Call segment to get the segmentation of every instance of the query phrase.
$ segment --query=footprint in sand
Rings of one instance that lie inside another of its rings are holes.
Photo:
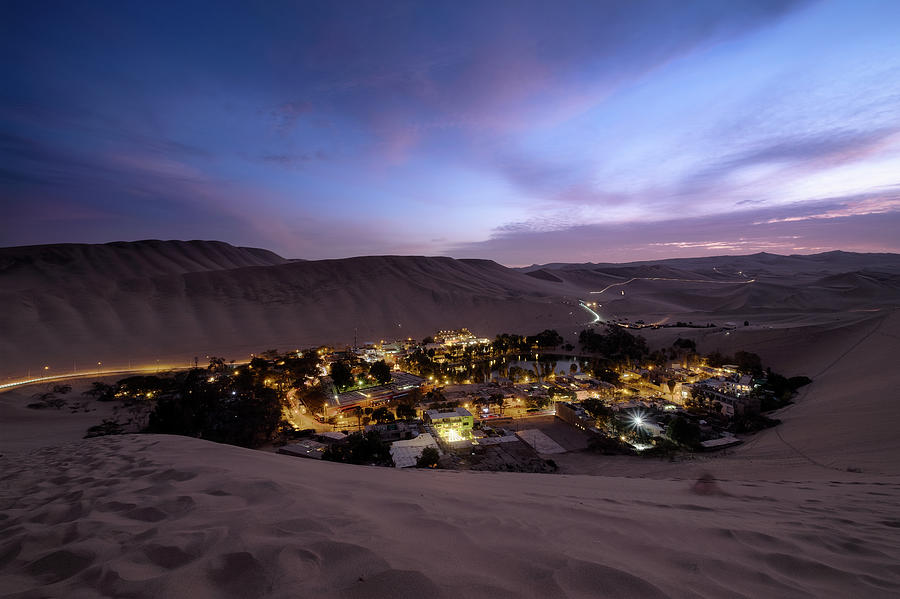
[[[95,556],[87,553],[77,553],[66,550],[58,550],[44,556],[30,563],[25,567],[25,571],[45,584],[52,584],[69,578],[82,571],[94,562]]]

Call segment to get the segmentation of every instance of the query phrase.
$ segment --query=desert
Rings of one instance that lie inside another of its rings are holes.
[[[561,327],[586,326],[594,317],[574,301],[604,286],[646,274],[696,282],[637,279],[598,313],[636,320],[714,320],[722,326],[691,329],[641,328],[651,345],[692,334],[702,349],[755,351],[786,374],[807,374],[814,380],[777,414],[783,424],[757,433],[726,453],[698,453],[676,460],[569,452],[552,456],[560,468],[555,474],[399,469],[333,464],[168,435],[120,435],[83,439],[86,429],[108,413],[111,405],[87,399],[77,410],[35,410],[25,407],[36,386],[17,387],[2,393],[3,593],[9,596],[419,596],[787,596],[894,596],[899,588],[898,456],[895,354],[900,336],[898,257],[837,255],[806,258],[771,256],[704,260],[688,265],[594,266],[547,269],[562,282],[533,281],[526,273],[490,264],[495,276],[458,283],[469,266],[445,259],[414,258],[434,280],[459,284],[445,323],[492,322],[495,329],[530,330],[536,314]],[[119,260],[83,258],[110,248],[89,248],[67,264],[68,278],[39,274],[46,266],[35,256],[58,256],[70,248],[5,249],[4,289],[7,323],[26,320],[26,303],[9,300],[13,293],[39,295],[49,280],[55,289],[98,285],[79,310],[84,320],[75,328],[59,330],[58,345],[71,349],[59,362],[73,360],[71,348],[100,349],[88,317],[131,288],[185,275],[182,266],[133,267],[116,280]],[[389,269],[360,272],[354,259],[336,267],[342,278],[327,293],[344,299],[293,325],[299,338],[341,309],[360,315],[360,321],[378,322],[367,296],[389,295],[397,280]],[[114,252],[146,251],[148,245],[185,252],[192,271],[223,281],[235,276],[276,277],[257,271],[286,264],[202,263],[208,243],[115,245]],[[172,284],[142,318],[128,319],[131,334],[140,337],[169,315],[201,301],[209,288]],[[712,266],[729,264],[761,282],[702,291]],[[4,353],[4,364],[49,352],[39,331]],[[247,297],[239,306],[249,335],[272,307],[267,298]],[[187,344],[212,315],[205,315],[154,349],[161,355]],[[278,293],[299,298],[316,293],[321,284],[299,276],[283,284]],[[414,332],[428,331],[435,321],[405,317]],[[495,322],[488,298],[510,307]],[[824,309],[832,292],[841,296],[841,310]],[[375,292],[353,297],[362,276]],[[263,330],[256,346],[278,345]],[[109,335],[109,353],[128,352]],[[440,311],[444,292],[435,292],[430,301]],[[81,389],[97,376],[73,380]],[[735,320],[750,319],[748,326],[724,326]],[[96,283],[102,271],[110,290]],[[374,265],[403,259],[373,259]]]
[[[21,599],[414,598],[900,598],[900,2],[893,0],[434,0],[59,2],[4,0],[0,5],[0,597]]]

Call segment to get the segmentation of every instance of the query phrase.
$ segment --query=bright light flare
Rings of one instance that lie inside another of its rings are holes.
[[[639,410],[630,414],[630,423],[628,426],[633,430],[638,430],[643,428],[647,422],[647,416],[645,412]]]

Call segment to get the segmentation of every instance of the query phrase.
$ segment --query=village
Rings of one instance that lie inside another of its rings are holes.
[[[556,470],[553,455],[574,451],[655,456],[723,449],[741,443],[743,435],[778,423],[763,413],[782,406],[803,381],[790,381],[763,369],[757,355],[739,351],[733,363],[724,363],[725,356],[699,356],[692,341],[679,339],[671,348],[649,352],[642,339],[612,325],[605,334],[587,330],[580,335],[580,353],[552,330],[530,337],[500,334],[494,339],[478,337],[467,330],[440,331],[425,340],[382,341],[344,349],[322,348],[314,350],[319,369],[314,384],[325,393],[296,394],[285,409],[285,417],[295,432],[279,452],[304,457],[384,465],[549,472]],[[362,451],[366,439],[371,449],[381,443],[386,451]]]
[[[764,367],[758,355],[740,350],[732,356],[698,354],[694,341],[678,337],[670,346],[651,350],[644,339],[613,323],[601,331],[587,329],[578,334],[577,347],[550,329],[528,336],[503,333],[491,338],[479,337],[465,329],[438,332],[420,341],[409,339],[280,352],[271,349],[242,362],[207,355],[208,365],[148,376],[132,376],[111,384],[97,381],[82,395],[114,403],[113,416],[88,431],[89,436],[138,432],[180,434],[307,458],[382,466],[537,472],[556,472],[559,454],[582,452],[604,455],[631,455],[674,459],[705,451],[718,451],[742,443],[746,436],[779,423],[770,413],[788,404],[798,388],[810,382],[806,377],[786,378]],[[70,387],[58,385],[36,396],[31,408],[60,408]]]

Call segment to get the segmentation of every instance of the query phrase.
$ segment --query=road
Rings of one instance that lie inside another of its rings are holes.
[[[756,279],[752,279],[737,281],[723,281],[697,280],[673,278],[657,277],[636,277],[624,282],[611,284],[599,291],[591,291],[590,294],[602,294],[606,291],[614,287],[627,285],[637,280],[660,281],[692,282],[693,283],[726,284],[748,284],[756,282]]]
[[[588,311],[595,318],[589,324],[596,324],[604,321],[599,314],[595,311],[586,305],[583,301],[579,301],[579,306]]]
[[[38,384],[48,382],[87,378],[98,378],[113,375],[142,374],[155,373],[161,371],[160,367],[155,366],[135,369],[113,370],[92,370],[79,373],[71,373],[21,379],[6,383],[0,385],[0,390],[5,390],[34,384]],[[172,369],[167,367],[165,371],[180,370],[187,370],[187,367]]]

